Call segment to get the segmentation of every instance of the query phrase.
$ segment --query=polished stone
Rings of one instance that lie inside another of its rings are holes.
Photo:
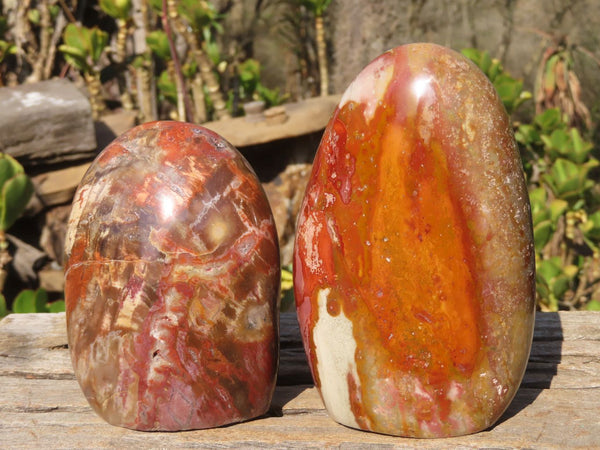
[[[440,437],[473,433],[491,426],[508,406],[520,383],[529,354],[533,330],[535,283],[534,255],[529,202],[519,155],[508,117],[493,86],[476,66],[454,51],[433,44],[415,44],[398,47],[378,57],[361,72],[345,92],[322,138],[298,220],[294,274],[297,308],[305,348],[316,385],[331,416],[340,423],[365,430],[410,437]]]
[[[277,235],[271,211],[260,183],[245,159],[220,136],[199,126],[177,122],[154,122],[134,128],[110,144],[97,158],[84,177],[75,196],[66,241],[66,300],[68,339],[77,380],[93,409],[111,424],[139,430],[183,430],[213,427],[253,418],[267,412],[274,388],[278,361],[278,310],[280,275]]]

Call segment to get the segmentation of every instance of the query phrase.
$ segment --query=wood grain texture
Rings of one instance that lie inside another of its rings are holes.
[[[290,117],[286,122],[275,124],[270,124],[265,120],[250,122],[243,117],[204,123],[203,126],[221,135],[237,148],[253,145],[261,144],[273,141],[300,136],[322,130],[325,128],[335,107],[340,99],[340,95],[330,95],[330,96],[310,98],[301,102],[284,104],[286,114]]]
[[[93,413],[74,378],[68,354],[64,314],[35,314],[11,315],[0,321],[0,448],[229,448],[269,447],[278,448],[516,448],[600,448],[600,425],[597,414],[600,403],[600,312],[537,313],[533,346],[525,378],[513,402],[497,424],[490,429],[474,435],[447,439],[423,440],[399,438],[354,430],[335,423],[326,413],[318,393],[310,383],[310,376],[300,341],[295,314],[283,314],[281,320],[281,356],[279,381],[271,408],[267,415],[255,420],[222,428],[178,433],[157,433],[137,432],[109,425]]]

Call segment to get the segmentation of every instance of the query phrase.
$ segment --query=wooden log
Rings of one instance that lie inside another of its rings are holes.
[[[490,429],[474,435],[447,439],[425,440],[407,439],[362,432],[341,426],[329,418],[315,388],[305,382],[310,376],[302,348],[295,313],[284,313],[281,318],[281,350],[280,376],[271,409],[267,415],[259,419],[222,428],[179,433],[149,433],[137,432],[108,425],[92,412],[74,379],[67,347],[64,314],[11,314],[0,323],[0,442],[4,448],[25,447],[69,448],[112,447],[126,448],[143,447],[247,448],[255,447],[294,448],[354,447],[401,448],[482,448],[600,448],[600,424],[597,419],[597,410],[600,403],[600,326],[600,313],[588,312],[563,313],[538,313],[531,356],[524,381],[515,398],[499,422]]]
[[[329,96],[312,98],[299,102],[282,105],[288,118],[285,122],[270,124],[265,120],[259,121],[249,121],[244,117],[208,122],[201,125],[216,132],[226,139],[237,148],[255,145],[304,135],[323,130],[326,126],[341,96],[337,95]]]
[[[47,207],[65,204],[71,202],[77,187],[91,163],[86,163],[69,167],[43,173],[32,178],[35,187],[35,191],[44,206]]]
[[[61,162],[79,160],[92,157],[96,150],[96,139],[89,101],[77,88],[74,84],[63,78],[12,87],[0,88],[0,124],[0,151],[8,154],[19,160],[26,168]]]

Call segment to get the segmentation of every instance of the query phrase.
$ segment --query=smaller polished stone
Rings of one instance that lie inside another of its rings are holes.
[[[524,373],[532,340],[535,298],[535,269],[530,207],[520,159],[509,118],[492,84],[475,65],[454,51],[432,44],[412,44],[393,49],[372,61],[347,88],[323,135],[298,219],[294,256],[294,288],[300,327],[313,377],[331,417],[344,425],[370,431],[410,437],[446,437],[482,431],[495,423],[514,397]]]
[[[261,184],[243,156],[220,136],[200,126],[178,122],[153,122],[134,128],[111,143],[95,160],[76,191],[66,241],[65,289],[68,339],[76,378],[92,408],[110,424],[140,430],[176,431],[214,427],[255,418],[268,411],[275,384],[278,361],[278,309],[280,276],[278,243],[273,217]]]

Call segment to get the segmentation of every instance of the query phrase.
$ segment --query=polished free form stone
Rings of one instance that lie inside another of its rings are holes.
[[[365,430],[411,437],[438,437],[468,434],[487,428],[497,420],[513,398],[524,373],[532,338],[534,311],[534,256],[529,202],[520,159],[507,114],[491,83],[474,64],[451,50],[433,44],[413,44],[395,48],[376,59],[361,72],[345,92],[322,138],[299,217],[295,251],[294,283],[301,333],[315,382],[331,416],[340,423]]]
[[[111,424],[141,430],[181,430],[212,427],[257,417],[268,410],[274,388],[278,359],[278,305],[280,276],[277,237],[271,211],[259,181],[243,157],[221,137],[199,126],[177,122],[155,122],[136,127],[114,141],[98,156],[83,179],[75,196],[66,242],[66,302],[68,335],[75,374],[87,399],[96,412]]]

